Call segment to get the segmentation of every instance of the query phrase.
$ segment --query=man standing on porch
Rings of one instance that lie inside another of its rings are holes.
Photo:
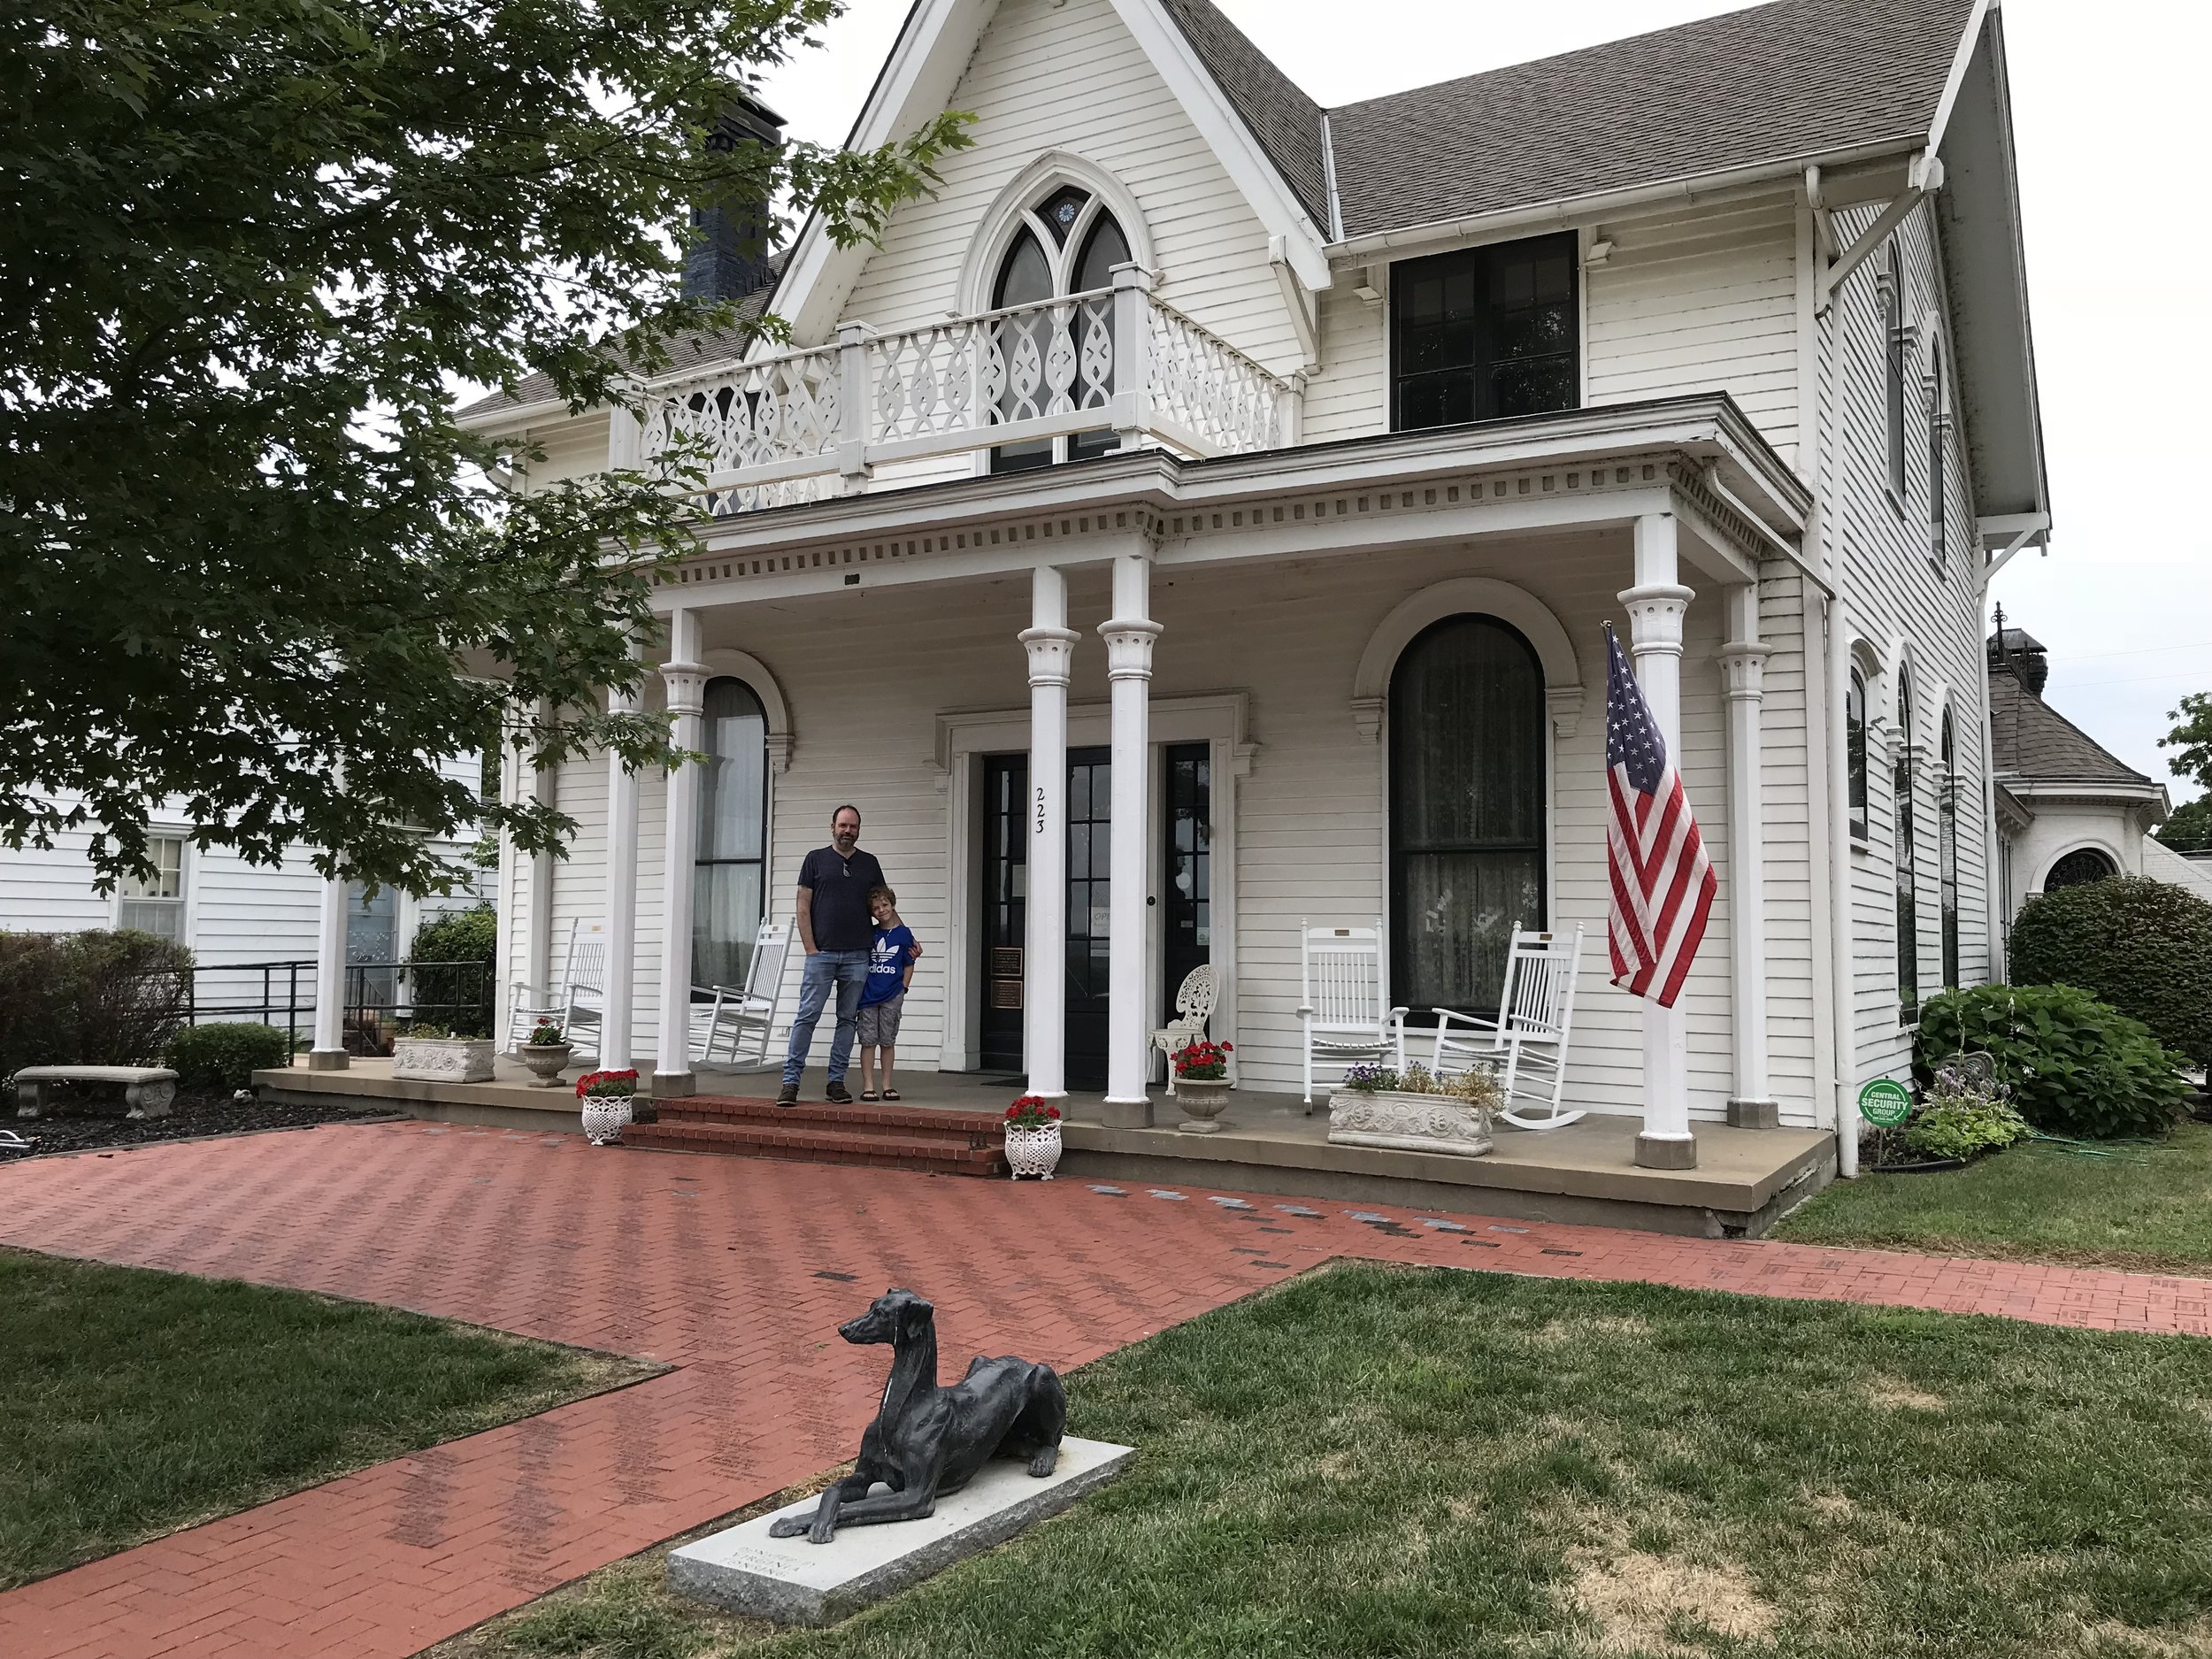
[[[852,1101],[843,1081],[855,1041],[857,1007],[869,972],[873,926],[868,895],[887,882],[876,858],[857,848],[862,819],[856,806],[843,805],[833,814],[831,845],[809,852],[802,865],[797,882],[796,920],[805,956],[798,1009],[792,1025],[778,1105],[798,1103],[800,1081],[818,1020],[833,987],[836,995],[836,1019],[824,1098],[841,1105]]]

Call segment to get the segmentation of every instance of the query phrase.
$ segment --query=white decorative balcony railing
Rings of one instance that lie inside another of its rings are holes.
[[[1192,457],[1255,451],[1295,442],[1297,388],[1155,297],[1143,270],[1122,266],[1114,287],[879,336],[856,323],[841,326],[837,345],[783,353],[654,385],[642,426],[618,419],[611,461],[618,466],[683,452],[700,459],[710,510],[719,514],[819,497],[868,477],[876,466],[1094,432],[1117,432],[1125,446],[1152,442]]]

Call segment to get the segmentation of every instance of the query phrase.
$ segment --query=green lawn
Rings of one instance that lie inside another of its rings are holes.
[[[1795,1241],[1879,1247],[2200,1274],[2212,1268],[2212,1124],[2182,1124],[2164,1144],[2116,1148],[2110,1157],[2087,1157],[2032,1141],[1955,1171],[1865,1177],[1832,1186],[1784,1221],[1773,1236]]]
[[[433,1651],[438,1659],[701,1659],[709,1655],[785,1659],[981,1659],[1016,1655],[1324,1656],[1820,1655],[1827,1659],[2113,1659],[2212,1653],[2212,1342],[2059,1330],[1993,1319],[1428,1270],[1349,1265],[1322,1271],[1117,1354],[1071,1379],[1074,1432],[1138,1446],[1135,1471],[1062,1517],[827,1632],[780,1633],[675,1601],[658,1587],[663,1552],[649,1552]]]
[[[0,1590],[143,1540],[454,1437],[480,1431],[653,1372],[654,1367],[380,1308],[287,1291],[0,1250],[0,1383],[7,1405],[0,1424]]]

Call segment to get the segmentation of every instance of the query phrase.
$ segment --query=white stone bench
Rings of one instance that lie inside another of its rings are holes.
[[[130,1119],[151,1119],[167,1116],[173,1099],[178,1074],[173,1070],[151,1067],[90,1065],[26,1067],[13,1074],[19,1118],[40,1118],[49,1102],[49,1090],[56,1084],[96,1083],[122,1086]]]

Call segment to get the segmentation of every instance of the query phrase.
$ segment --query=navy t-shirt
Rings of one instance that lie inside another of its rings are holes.
[[[875,932],[869,972],[859,1006],[868,1007],[887,1002],[903,993],[903,978],[917,942],[910,930],[902,924],[887,929],[879,927]]]
[[[803,863],[796,885],[811,892],[810,914],[816,949],[826,951],[865,951],[871,948],[874,929],[867,896],[873,887],[886,884],[879,862],[866,850],[856,849],[849,860],[841,856],[833,845],[811,850]]]

